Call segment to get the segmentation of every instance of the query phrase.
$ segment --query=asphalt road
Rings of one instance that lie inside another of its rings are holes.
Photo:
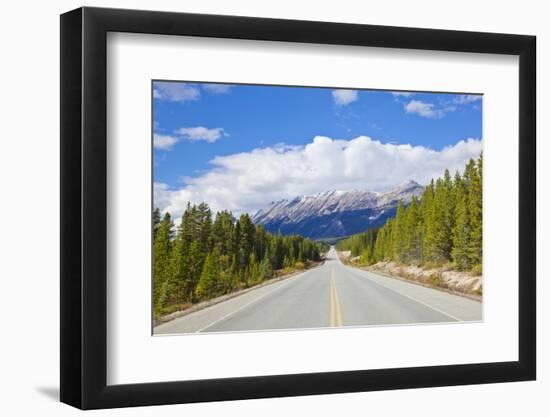
[[[298,329],[328,327],[435,323],[482,320],[482,303],[474,300],[350,267],[341,263],[332,247],[323,265],[292,277],[248,292],[223,302],[160,325],[154,328],[154,334],[249,331],[283,329]]]

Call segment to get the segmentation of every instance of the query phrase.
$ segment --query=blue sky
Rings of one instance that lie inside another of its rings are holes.
[[[482,96],[461,94],[415,93],[367,90],[347,90],[324,88],[210,84],[174,82],[153,82],[154,161],[155,205],[178,213],[184,201],[206,200],[217,209],[225,208],[237,211],[255,211],[271,199],[290,198],[292,193],[313,193],[335,188],[363,188],[382,191],[408,179],[424,182],[445,168],[458,169],[468,158],[480,153],[482,133]]]

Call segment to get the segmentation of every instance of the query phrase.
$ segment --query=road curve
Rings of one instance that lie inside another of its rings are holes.
[[[387,325],[476,321],[482,320],[482,303],[445,292],[390,278],[344,265],[339,261],[335,249],[331,248],[323,265],[279,282],[252,290],[239,296],[155,327],[153,334],[172,334],[210,332],[224,332],[352,326]]]

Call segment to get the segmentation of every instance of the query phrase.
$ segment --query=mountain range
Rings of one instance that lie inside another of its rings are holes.
[[[392,190],[385,192],[376,192],[365,190],[353,190],[349,191],[331,190],[312,195],[298,196],[290,200],[285,199],[275,202],[257,212],[252,219],[255,224],[263,224],[268,231],[285,235],[298,234],[312,239],[335,238],[363,232],[372,227],[381,227],[389,217],[394,217],[398,203],[401,199],[407,205],[414,196],[420,197],[425,187],[412,180],[408,180]]]

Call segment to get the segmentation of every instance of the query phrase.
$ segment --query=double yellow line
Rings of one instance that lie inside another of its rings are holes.
[[[337,291],[335,279],[335,269],[336,268],[332,267],[331,274],[331,289],[330,312],[330,327],[341,327],[343,324],[341,312],[340,304]]]

